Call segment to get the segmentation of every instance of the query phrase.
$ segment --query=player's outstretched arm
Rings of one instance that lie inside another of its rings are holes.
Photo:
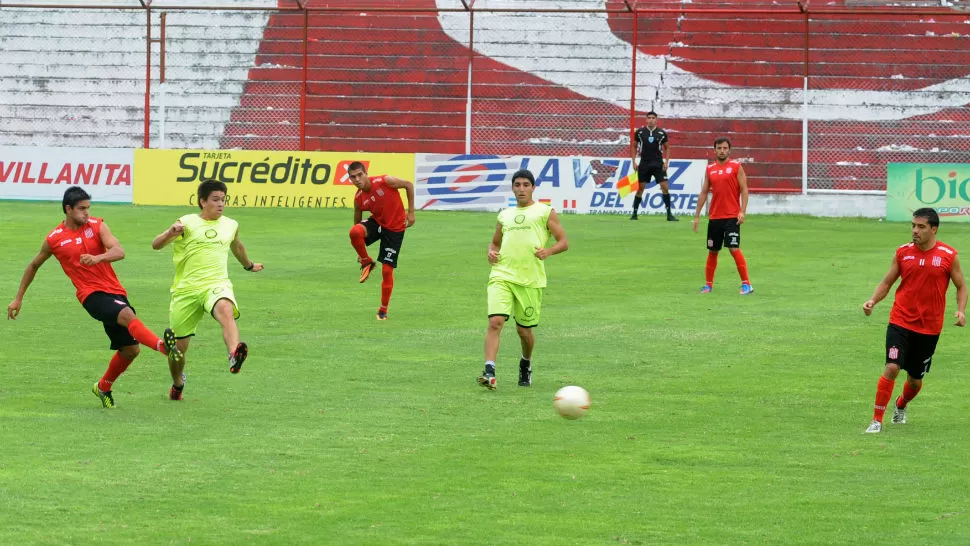
[[[497,223],[495,232],[494,233],[488,249],[488,260],[490,264],[494,264],[498,262],[500,258],[500,254],[503,238],[502,227],[501,223]]]
[[[22,300],[28,288],[34,279],[37,271],[52,255],[51,248],[45,239],[39,253],[30,261],[25,270],[15,298],[8,306],[7,310],[9,319],[15,320],[21,310],[22,304]]]
[[[262,263],[257,263],[250,260],[246,252],[245,247],[239,238],[238,228],[230,245],[230,250],[246,271],[256,272],[261,271],[264,267]]]
[[[391,176],[385,176],[385,182],[391,187],[395,189],[405,189],[408,202],[407,211],[407,227],[412,227],[415,223],[415,208],[414,210],[415,199],[414,186],[412,182]]]
[[[749,198],[746,174],[742,165],[739,169],[737,178],[738,178],[740,196],[741,204],[741,208],[737,218],[737,222],[739,225],[744,223],[746,211]]]
[[[967,288],[958,257],[955,257],[951,268],[950,275],[952,281],[957,290],[957,309],[955,316],[957,320],[956,325],[962,327],[966,325],[966,308],[968,301],[968,293]]]
[[[698,200],[694,218],[692,222],[692,228],[695,233],[698,231],[699,218],[708,197],[710,186],[706,171],[705,172],[701,189],[698,196]]]
[[[871,298],[863,304],[863,310],[866,316],[870,315],[875,305],[887,296],[890,289],[900,275],[899,265],[894,254],[890,268],[883,280],[877,286]]]
[[[125,252],[117,238],[113,234],[106,223],[102,223],[100,233],[100,238],[102,243],[106,250],[104,253],[98,255],[82,254],[79,258],[79,262],[83,265],[89,266],[104,262],[113,262],[121,260],[125,258]]]
[[[550,256],[564,252],[568,249],[568,240],[565,232],[559,220],[557,213],[553,210],[547,220],[547,228],[556,240],[556,244],[551,247],[537,249],[535,253],[536,257],[543,260]]]
[[[154,238],[152,244],[152,248],[156,250],[163,248],[178,237],[182,235],[184,231],[184,226],[179,219],[170,227]]]

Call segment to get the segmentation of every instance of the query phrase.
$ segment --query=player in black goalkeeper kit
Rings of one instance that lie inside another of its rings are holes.
[[[671,200],[668,187],[667,176],[670,155],[667,132],[657,126],[657,114],[653,110],[646,114],[647,125],[636,130],[634,137],[637,145],[633,161],[635,165],[639,154],[639,162],[637,170],[639,185],[634,201],[631,220],[637,220],[639,208],[641,203],[645,187],[652,178],[658,183],[663,194],[663,201],[666,207],[667,221],[679,221],[671,212]]]

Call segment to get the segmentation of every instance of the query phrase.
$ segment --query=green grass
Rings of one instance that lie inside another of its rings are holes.
[[[860,308],[888,267],[894,248],[908,239],[908,225],[861,220],[752,216],[744,226],[743,241],[756,294],[740,298],[733,261],[723,252],[714,294],[700,296],[705,256],[703,236],[690,232],[689,223],[607,216],[563,216],[571,250],[550,260],[531,390],[515,387],[518,340],[510,326],[503,334],[495,393],[477,387],[485,326],[486,248],[496,220],[486,213],[422,213],[405,240],[388,322],[378,322],[379,276],[362,285],[347,234],[353,216],[346,210],[241,209],[232,211],[251,256],[267,265],[258,275],[230,266],[242,313],[239,325],[252,353],[240,376],[229,375],[218,325],[207,318],[191,347],[184,402],[167,401],[170,380],[164,359],[147,349],[115,385],[116,409],[104,410],[89,390],[110,358],[105,335],[73,298],[73,289],[54,259],[41,268],[17,321],[5,321],[0,332],[0,544],[744,544],[967,544],[970,540],[970,476],[965,467],[970,444],[970,372],[966,365],[967,333],[947,323],[925,388],[911,407],[909,425],[887,427],[881,436],[864,435],[880,371],[889,299],[867,320]],[[128,253],[115,267],[143,321],[159,333],[167,323],[168,286],[172,276],[171,251],[152,252],[149,241],[187,209],[96,205],[92,213],[105,217]],[[61,217],[56,203],[0,203],[3,292],[12,300],[24,267]],[[586,387],[594,406],[579,422],[561,419],[552,411],[552,394],[566,383]],[[939,238],[959,249],[970,249],[970,226],[944,224]]]

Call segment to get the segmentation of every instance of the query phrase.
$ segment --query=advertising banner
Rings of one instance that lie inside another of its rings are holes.
[[[913,211],[925,207],[934,208],[941,218],[951,221],[970,222],[970,164],[922,163],[888,163],[887,168],[887,184],[886,215],[887,221],[911,222]]]
[[[535,200],[552,204],[556,211],[585,214],[607,213],[632,214],[633,193],[621,198],[615,184],[632,171],[631,159],[575,157],[416,154],[415,159],[415,176],[416,208],[426,210],[474,210],[497,211],[515,205],[510,178],[517,169],[529,169],[536,177]],[[707,160],[671,160],[668,170],[668,183],[672,201],[672,211],[676,214],[693,214],[707,164]],[[665,213],[659,185],[652,182],[646,186],[639,214]]]
[[[196,189],[201,181],[211,179],[222,181],[227,185],[227,206],[240,207],[315,208],[353,208],[353,199],[356,189],[349,180],[347,168],[352,161],[362,161],[371,176],[386,174],[410,180],[414,171],[414,154],[307,152],[172,150],[135,149],[135,184],[132,202],[141,205],[167,205],[196,206]]]
[[[60,201],[66,189],[75,185],[80,186],[91,195],[94,202],[132,203],[132,179],[133,149],[0,147],[0,199]]]

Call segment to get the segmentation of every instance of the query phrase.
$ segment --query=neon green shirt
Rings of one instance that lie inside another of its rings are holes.
[[[504,210],[498,214],[498,222],[502,227],[503,238],[498,262],[492,265],[490,279],[497,279],[527,287],[542,288],[546,287],[546,276],[544,262],[535,256],[535,250],[545,247],[551,235],[546,225],[553,208],[543,203],[535,203],[525,208],[514,207]]]
[[[235,237],[239,224],[230,218],[223,216],[215,220],[203,220],[199,214],[188,214],[179,219],[184,226],[184,232],[173,241],[173,260],[175,264],[175,275],[171,289],[172,292],[186,292],[204,290],[212,285],[229,282],[227,263],[231,243]]]

